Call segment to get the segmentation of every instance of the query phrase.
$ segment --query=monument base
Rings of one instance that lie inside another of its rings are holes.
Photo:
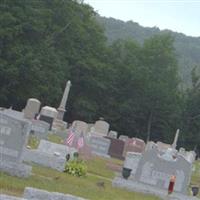
[[[61,172],[63,172],[65,167],[66,159],[60,157],[54,156],[50,154],[41,152],[38,150],[30,150],[26,149],[23,155],[23,160],[26,162],[34,163],[42,166],[51,168]]]
[[[51,127],[55,130],[65,130],[67,127],[67,122],[61,120],[55,119],[53,123],[53,127]]]
[[[4,162],[0,162],[0,171],[7,173],[12,176],[15,176],[25,178],[29,177],[31,174],[32,167],[28,165],[26,165],[22,163],[17,163],[9,161],[2,161]]]
[[[181,194],[179,193],[175,193],[175,192],[170,195],[168,195],[168,191],[167,190],[163,190],[156,188],[153,187],[149,185],[140,183],[136,181],[123,179],[122,177],[116,177],[112,182],[112,186],[121,188],[126,189],[130,191],[153,195],[158,197],[164,200],[184,200],[198,200],[198,198]]]

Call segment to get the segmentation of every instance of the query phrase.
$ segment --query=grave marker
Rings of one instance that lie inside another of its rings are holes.
[[[91,136],[90,140],[90,144],[92,151],[92,153],[102,156],[107,157],[109,157],[108,152],[110,144],[110,140],[102,137],[95,136]]]
[[[18,119],[15,118],[0,112],[0,160],[1,158],[0,167],[0,171],[3,171],[16,176],[26,177],[30,175],[31,171],[31,167],[27,166],[22,163],[22,154],[26,144],[29,132],[30,132],[30,124],[31,123],[26,120]]]

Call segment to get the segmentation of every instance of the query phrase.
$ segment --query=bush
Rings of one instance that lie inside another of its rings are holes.
[[[87,172],[87,167],[85,163],[84,162],[84,161],[76,159],[68,162],[67,163],[65,167],[65,171],[63,171],[74,176],[79,176],[77,177],[84,176],[85,176]]]

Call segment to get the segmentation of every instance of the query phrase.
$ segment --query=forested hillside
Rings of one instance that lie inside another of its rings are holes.
[[[24,107],[27,99],[31,97],[37,98],[42,102],[42,106],[47,105],[58,108],[66,82],[69,78],[72,83],[65,119],[70,122],[74,120],[83,120],[87,122],[93,122],[102,117],[111,124],[111,129],[130,136],[134,136],[148,140],[161,140],[165,142],[172,142],[176,129],[180,127],[181,133],[179,144],[191,149],[200,144],[199,132],[200,128],[200,79],[194,69],[192,75],[192,87],[186,91],[180,90],[177,57],[173,45],[173,37],[167,33],[156,35],[146,39],[141,43],[131,40],[123,40],[107,43],[102,27],[97,23],[94,10],[89,6],[74,0],[43,0],[39,1],[31,0],[8,0],[0,2],[0,106],[7,107],[13,106],[13,108],[20,110]]]
[[[192,86],[191,85],[191,78],[190,74],[192,69],[197,65],[199,68],[199,74],[200,72],[200,37],[190,37],[180,33],[173,32],[169,30],[161,31],[157,28],[156,27],[152,28],[143,27],[141,26],[137,23],[131,21],[125,22],[116,19],[97,16],[97,19],[100,24],[105,28],[105,32],[106,36],[108,39],[109,43],[111,43],[119,39],[133,39],[141,43],[143,43],[145,39],[149,38],[156,34],[170,33],[174,39],[174,46],[176,50],[176,53],[179,64],[179,68],[180,76],[183,82],[184,87]]]

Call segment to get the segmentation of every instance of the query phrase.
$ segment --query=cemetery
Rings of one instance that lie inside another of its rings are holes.
[[[110,124],[101,118],[92,124],[87,123],[76,119],[72,124],[67,124],[63,119],[71,82],[68,81],[59,107],[58,109],[48,106],[41,107],[41,102],[33,98],[28,99],[27,104],[22,112],[5,108],[0,110],[0,152],[1,156],[0,163],[0,200],[41,199],[64,199],[68,200],[99,199],[142,199],[147,200],[160,199],[197,200],[198,190],[195,195],[192,191],[199,188],[200,172],[200,162],[195,160],[196,155],[194,151],[186,151],[183,147],[178,150],[176,149],[179,136],[179,130],[177,130],[174,140],[172,144],[167,144],[160,142],[149,141],[147,144],[142,140],[138,138],[130,138],[124,135],[119,135],[116,131],[110,130]],[[84,163],[84,175],[75,168],[70,169],[73,163],[77,164]],[[175,178],[174,185],[169,195],[169,186],[173,175]]]

